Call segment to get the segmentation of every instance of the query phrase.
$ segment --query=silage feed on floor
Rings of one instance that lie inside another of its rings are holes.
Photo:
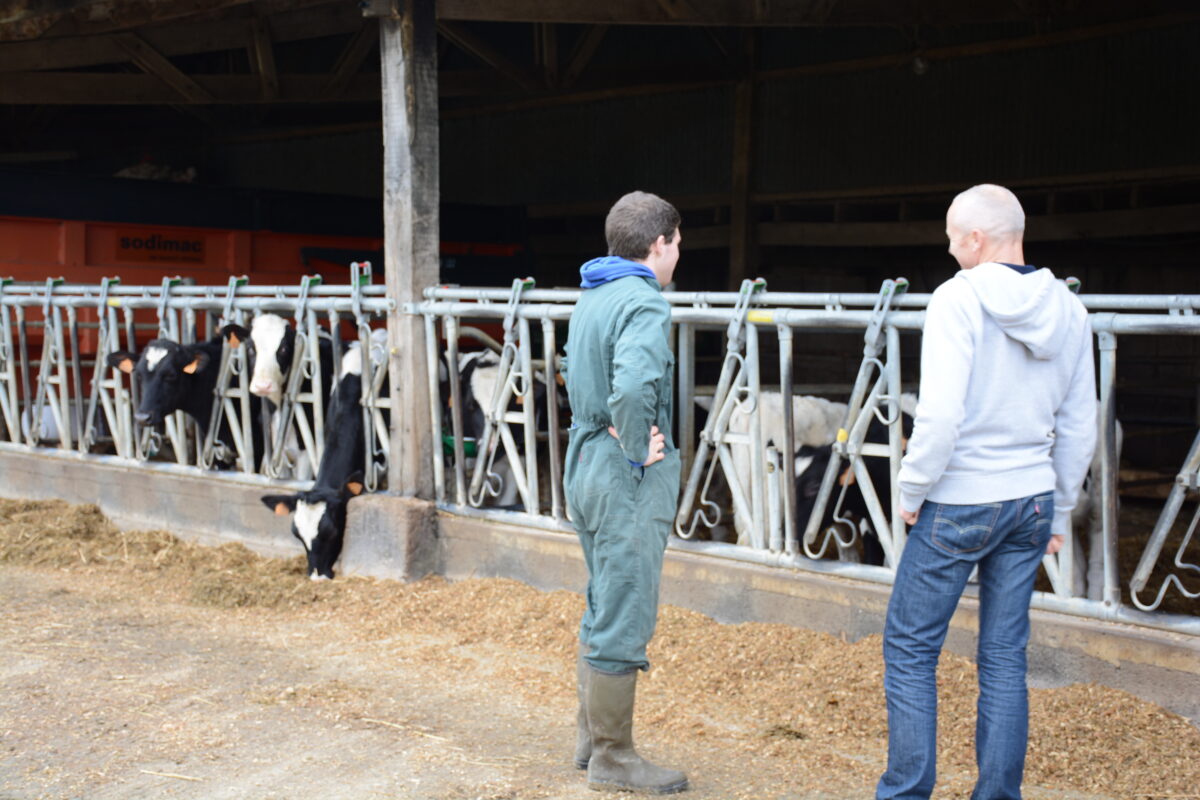
[[[473,668],[465,652],[493,653],[485,679],[542,703],[552,715],[569,714],[574,702],[575,635],[583,599],[569,591],[541,592],[509,579],[475,579],[451,583],[436,577],[410,583],[354,578],[323,582],[308,581],[302,554],[289,559],[264,558],[235,543],[211,548],[180,539],[165,531],[120,531],[94,506],[61,502],[0,500],[0,561],[118,583],[123,589],[197,607],[197,613],[267,616],[332,620],[352,639],[379,643],[403,629],[435,635],[444,645],[426,648],[405,668],[453,671]],[[886,757],[886,725],[879,637],[851,641],[786,625],[755,623],[720,625],[697,612],[663,606],[650,654],[654,667],[639,690],[638,726],[652,726],[691,752],[711,748],[742,755],[750,765],[763,758],[807,780],[819,775],[830,788],[869,785]],[[1200,784],[1200,731],[1183,719],[1121,691],[1088,684],[1030,691],[1031,729],[1026,785],[1063,793],[1084,792],[1119,798],[1195,798]],[[974,754],[975,667],[970,660],[946,653],[939,669],[941,763],[950,777],[940,785],[939,797],[966,797]]]

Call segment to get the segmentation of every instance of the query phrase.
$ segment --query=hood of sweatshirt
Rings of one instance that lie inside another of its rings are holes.
[[[590,260],[580,267],[581,280],[581,287],[585,289],[593,288],[623,277],[633,275],[650,278],[656,280],[655,274],[646,265],[616,256],[606,256]]]
[[[992,262],[981,264],[971,269],[961,271],[956,275],[970,284],[984,309],[1008,336],[1024,344],[1035,358],[1046,360],[1055,357],[1069,339],[1068,334],[1078,313],[1083,312],[1082,305],[1062,282],[1056,279],[1050,270],[1043,268],[1024,275],[1007,265]]]

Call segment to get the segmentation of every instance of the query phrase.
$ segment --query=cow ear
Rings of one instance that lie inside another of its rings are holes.
[[[126,351],[118,351],[108,355],[106,360],[109,366],[117,369],[127,374],[132,374],[134,368],[135,360],[132,354]]]
[[[273,511],[276,515],[285,516],[295,511],[297,496],[291,495],[263,495],[261,500],[265,506]]]
[[[227,324],[221,328],[221,334],[232,349],[240,346],[242,342],[249,339],[249,331],[241,325],[233,324]]]
[[[182,371],[187,374],[195,374],[204,368],[210,360],[208,354],[202,351],[195,351],[192,355],[192,359],[188,364],[183,367]]]
[[[351,496],[359,496],[364,490],[363,475],[361,471],[357,471],[346,479],[343,487],[345,492]]]

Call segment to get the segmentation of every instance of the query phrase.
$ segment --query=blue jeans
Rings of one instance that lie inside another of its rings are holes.
[[[937,715],[936,667],[950,621],[972,570],[979,566],[979,629],[977,659],[980,690],[976,731],[976,757],[980,775],[970,800],[1019,800],[1028,735],[1028,703],[1026,681],[1026,648],[1029,636],[1029,607],[1036,574],[1049,541],[1053,509],[1053,493],[982,505],[952,505],[927,502],[921,509],[902,555],[888,608],[883,645],[889,733],[888,766],[877,787],[877,800],[929,799],[936,779]]]

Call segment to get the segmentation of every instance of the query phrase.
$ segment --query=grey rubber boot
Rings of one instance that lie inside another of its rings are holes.
[[[587,686],[587,716],[592,738],[592,752],[588,767],[588,787],[594,790],[615,792],[622,791],[649,794],[670,794],[684,791],[689,787],[685,773],[659,767],[641,758],[633,748],[632,725],[638,671],[616,676],[589,668]]]
[[[574,763],[577,769],[583,770],[587,769],[592,750],[591,736],[587,714],[587,692],[588,678],[591,671],[584,657],[584,648],[580,646],[577,662],[577,695],[579,702],[579,707],[577,717],[577,738],[574,757]]]

